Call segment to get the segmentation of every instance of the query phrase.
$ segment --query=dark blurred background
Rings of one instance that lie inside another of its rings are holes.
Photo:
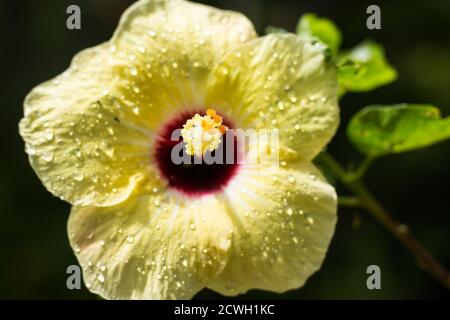
[[[18,134],[17,125],[22,115],[22,104],[24,97],[31,88],[43,81],[52,78],[67,68],[73,55],[82,49],[107,40],[114,30],[121,14],[133,1],[129,0],[27,0],[0,0],[0,65],[1,143],[0,172],[0,298],[79,299],[96,299],[86,289],[69,291],[66,287],[66,267],[77,262],[67,240],[66,227],[69,205],[51,196],[41,184],[29,166],[22,141]],[[349,94],[341,100],[342,127],[328,149],[344,164],[355,165],[361,156],[346,141],[344,129],[350,116],[365,105],[377,103],[384,104],[407,102],[429,103],[440,107],[444,115],[450,114],[450,0],[420,1],[356,1],[310,0],[295,1],[281,0],[213,0],[204,2],[218,7],[244,12],[254,23],[262,35],[267,24],[293,31],[300,16],[307,11],[331,18],[342,30],[344,37],[343,47],[347,49],[367,37],[374,38],[385,46],[389,60],[399,70],[399,79],[389,86],[364,94]],[[314,275],[303,288],[280,295],[256,290],[236,298],[307,299],[340,299],[357,298],[368,299],[449,298],[449,291],[416,267],[414,259],[394,238],[366,213],[353,209],[341,209],[335,236],[321,271]],[[416,152],[387,157],[376,162],[367,176],[367,183],[396,218],[410,225],[419,240],[446,266],[450,268],[449,242],[450,212],[449,208],[450,142],[444,143]],[[66,27],[66,8],[71,4],[80,5],[82,12],[82,31],[69,31]],[[382,290],[369,291],[366,287],[366,267],[372,264],[380,265],[382,274]],[[366,9],[369,4],[378,4],[382,11],[382,30],[366,30]],[[218,294],[204,289],[196,298],[222,298]]]

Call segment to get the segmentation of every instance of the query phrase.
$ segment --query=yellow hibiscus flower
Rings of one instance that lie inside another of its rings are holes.
[[[34,88],[25,100],[25,115],[20,124],[20,129],[32,167],[50,192],[73,205],[68,224],[70,242],[82,267],[85,284],[93,292],[110,299],[187,299],[206,287],[226,295],[235,295],[256,288],[280,292],[300,287],[310,275],[320,268],[333,233],[336,221],[336,193],[311,162],[332,137],[339,122],[336,75],[321,46],[292,34],[276,34],[258,38],[251,23],[243,15],[181,0],[140,0],[124,13],[117,30],[110,41],[77,54],[69,69],[59,76]],[[197,122],[213,131],[211,143],[203,147],[211,151],[226,140],[222,134],[229,129],[279,129],[279,163],[175,165],[171,160],[172,141],[169,136],[174,129],[183,129],[182,138],[192,137]]]

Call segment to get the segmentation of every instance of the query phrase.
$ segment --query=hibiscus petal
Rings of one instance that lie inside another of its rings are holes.
[[[284,148],[295,152],[298,158],[310,160],[318,154],[334,134],[339,122],[339,114],[337,98],[338,89],[335,68],[327,58],[324,48],[307,40],[292,34],[272,34],[245,44],[227,55],[218,65],[212,75],[208,86],[207,105],[219,111],[225,110],[232,119],[237,119],[236,127],[243,128],[263,129],[278,128],[280,133],[280,143]]]
[[[139,181],[146,175],[150,154],[149,141],[151,140],[150,133],[135,129],[130,123],[129,116],[132,112],[121,107],[121,101],[108,95],[109,84],[113,76],[104,63],[108,56],[105,45],[83,51],[74,58],[70,69],[58,77],[39,86],[32,90],[25,100],[25,116],[20,123],[20,132],[26,143],[26,149],[32,166],[48,190],[70,203],[78,205],[113,205],[127,199]]]
[[[82,267],[86,285],[91,291],[109,299],[189,299],[208,284],[224,267],[226,260],[226,253],[229,249],[232,227],[231,221],[225,213],[226,209],[216,197],[211,196],[196,200],[181,198],[173,194],[169,195],[165,192],[155,192],[133,197],[118,206],[106,208],[90,207],[74,207],[70,216],[68,227],[71,243]]]
[[[207,77],[219,59],[229,50],[257,36],[252,23],[240,13],[221,10],[203,5],[180,0],[144,0],[136,3],[126,11],[112,40],[116,52],[123,60],[123,70],[116,71],[129,80],[122,83],[121,89],[124,95],[132,98],[133,102],[142,107],[143,115],[151,124],[159,124],[179,113],[204,108],[205,84]]]
[[[303,162],[284,168],[262,165],[244,167],[227,188],[224,199],[234,223],[234,230],[228,255],[226,267],[208,287],[226,295],[234,295],[245,292],[250,289],[261,289],[280,292],[301,287],[310,276],[320,268],[333,234],[336,222],[337,198],[334,188],[328,184],[317,169],[310,163]]]
[[[32,166],[48,190],[57,196],[75,205],[84,206],[111,206],[126,200],[144,178],[154,176],[154,168],[150,165],[155,135],[164,122],[180,112],[201,105],[203,84],[216,59],[227,49],[256,35],[251,24],[243,15],[178,0],[142,0],[133,5],[124,15],[116,33],[109,43],[81,52],[75,57],[69,69],[60,76],[33,89],[27,97],[25,103],[25,116],[20,125],[20,132],[24,139]]]

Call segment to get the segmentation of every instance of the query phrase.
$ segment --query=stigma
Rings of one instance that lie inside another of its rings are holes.
[[[201,157],[207,152],[211,152],[217,149],[221,142],[221,137],[229,129],[222,124],[223,118],[219,115],[218,115],[214,109],[208,109],[203,117],[198,113],[186,121],[181,131],[181,135],[186,145],[185,150],[188,155]]]

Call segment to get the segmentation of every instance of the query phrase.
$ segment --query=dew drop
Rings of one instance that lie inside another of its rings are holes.
[[[53,130],[47,130],[44,135],[45,139],[48,141],[52,141],[54,138],[54,134]]]
[[[129,243],[133,243],[134,241],[134,236],[130,235],[128,235],[126,239],[127,242]]]
[[[137,76],[138,72],[137,68],[133,67],[131,67],[130,70],[130,74],[133,76]]]
[[[139,115],[140,111],[140,110],[139,106],[136,106],[132,108],[133,113],[137,115]]]
[[[76,173],[78,174],[75,174],[74,179],[75,180],[79,182],[83,181],[84,179],[84,175],[80,173]]]
[[[289,100],[293,103],[295,103],[299,100],[294,96],[289,96]]]
[[[82,154],[81,150],[79,149],[78,148],[75,152],[76,157],[81,158]]]
[[[26,152],[30,155],[32,156],[36,154],[36,150],[31,146],[32,145],[26,144]]]
[[[103,273],[98,273],[97,276],[97,278],[100,283],[104,283],[105,281],[105,275],[104,277]]]
[[[53,153],[50,153],[46,152],[41,155],[42,160],[44,160],[46,162],[52,162],[54,158],[54,157]]]

